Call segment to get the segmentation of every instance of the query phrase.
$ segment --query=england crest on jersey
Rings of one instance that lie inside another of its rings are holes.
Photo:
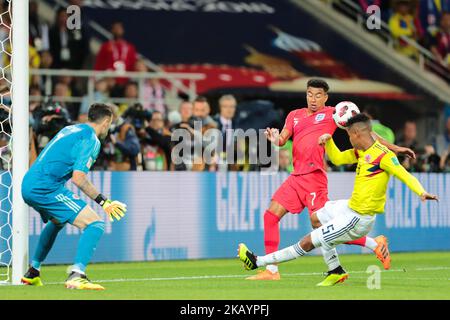
[[[321,121],[324,120],[325,116],[325,114],[323,113],[319,113],[321,114],[317,114],[315,118],[315,121],[316,123]]]

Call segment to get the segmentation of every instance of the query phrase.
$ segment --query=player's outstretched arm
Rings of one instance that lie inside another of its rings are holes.
[[[279,130],[275,128],[266,128],[265,132],[263,133],[265,134],[267,139],[271,142],[278,146],[283,146],[289,139],[291,135],[290,131],[286,129],[283,129],[281,133],[279,133]]]
[[[419,195],[422,201],[430,200],[434,200],[438,201],[438,196],[427,193],[419,181],[400,164],[396,156],[391,153],[384,156],[380,163],[380,168],[393,175],[404,183],[414,192]]]
[[[90,198],[94,200],[99,204],[100,204],[109,217],[110,221],[113,221],[114,219],[119,220],[124,216],[127,210],[125,204],[118,201],[113,201],[107,198],[99,192],[97,190],[95,186],[91,183],[87,177],[86,173],[82,171],[74,170],[72,176],[72,182],[86,194]]]
[[[423,202],[427,200],[434,200],[439,201],[439,199],[437,195],[429,194],[428,192],[424,192],[420,197]]]
[[[373,138],[377,140],[384,145],[389,149],[395,153],[398,154],[404,154],[408,157],[413,159],[417,159],[415,153],[412,149],[398,146],[387,141],[380,136],[376,133],[372,131],[371,133]]]
[[[354,149],[349,149],[344,151],[340,151],[338,147],[335,144],[330,134],[325,134],[320,136],[318,140],[319,144],[325,147],[325,150],[329,158],[334,165],[338,165],[349,164],[357,163],[357,158]]]

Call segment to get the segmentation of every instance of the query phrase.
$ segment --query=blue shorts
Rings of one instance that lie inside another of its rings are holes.
[[[72,224],[80,212],[84,209],[87,204],[71,191],[63,187],[52,192],[46,193],[41,191],[37,192],[32,190],[26,190],[26,188],[22,188],[22,195],[26,203],[40,213],[42,219],[45,223],[53,218],[57,220],[60,223],[64,223],[68,222]]]

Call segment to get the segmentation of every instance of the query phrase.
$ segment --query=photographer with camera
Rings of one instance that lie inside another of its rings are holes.
[[[203,156],[203,148],[209,143],[207,138],[204,134],[210,129],[217,128],[218,126],[217,122],[210,116],[210,107],[206,98],[202,96],[199,96],[193,101],[192,114],[187,123],[183,122],[179,123],[179,128],[187,130],[192,137],[191,142],[192,147],[196,141],[202,144],[201,154],[197,151],[201,151],[193,147],[191,155],[182,155],[185,160],[179,168],[175,167],[175,170],[209,171],[216,171],[217,165],[214,163],[207,164]]]
[[[68,110],[62,106],[58,103],[51,100],[47,100],[43,105],[39,105],[34,108],[32,114],[34,121],[33,129],[36,135],[37,141],[37,153],[39,154],[45,147],[50,140],[63,128],[71,124],[71,121]]]
[[[142,146],[143,166],[144,170],[153,171],[162,171],[169,170],[169,166],[171,157],[171,132],[165,127],[163,115],[160,111],[154,111],[151,116],[151,118],[141,137]]]
[[[105,145],[103,149],[103,153],[98,161],[100,166],[109,170],[120,171],[132,171],[137,170],[137,157],[140,151],[140,146],[138,137],[134,125],[137,121],[133,118],[134,114],[133,105],[121,118],[118,114],[119,109],[116,105],[112,105],[113,113],[113,120],[109,134],[105,140]]]

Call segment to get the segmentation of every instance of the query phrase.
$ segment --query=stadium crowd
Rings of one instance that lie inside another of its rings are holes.
[[[193,101],[183,100],[176,110],[170,111],[165,102],[165,88],[158,80],[146,80],[140,96],[137,79],[118,77],[97,79],[95,83],[94,100],[111,104],[114,111],[114,119],[110,134],[105,141],[100,155],[93,170],[142,170],[161,171],[165,170],[216,171],[228,170],[239,171],[260,170],[261,166],[249,163],[248,154],[252,147],[247,140],[242,144],[231,136],[228,130],[239,128],[237,112],[238,101],[231,95],[224,95],[218,100],[219,112],[212,116],[209,101],[204,97],[197,97]],[[38,11],[39,1],[30,1],[30,67],[45,69],[84,69],[152,72],[145,62],[138,58],[134,45],[125,39],[125,28],[121,22],[114,22],[111,27],[112,39],[103,43],[93,60],[89,55],[89,39],[84,29],[68,30],[66,22],[68,18],[66,9],[58,9],[53,25],[39,19]],[[68,124],[87,121],[87,112],[91,99],[85,95],[81,102],[73,102],[68,98],[78,96],[87,91],[83,82],[66,75],[62,76],[31,76],[30,81],[30,140],[31,162],[35,159],[53,136],[62,128]],[[375,132],[387,140],[412,149],[418,154],[417,159],[401,158],[403,165],[411,171],[424,172],[450,172],[450,116],[447,120],[446,132],[433,138],[427,144],[421,145],[417,142],[416,122],[412,120],[406,122],[395,139],[395,133],[377,120],[375,108],[368,108],[364,110],[371,115]],[[172,158],[172,150],[179,141],[171,141],[174,130],[183,129],[189,133],[193,143],[197,135],[215,127],[222,133],[224,150],[214,155],[214,161],[206,163],[202,157],[202,151],[206,146],[203,140],[200,152],[192,145],[190,155],[181,154],[182,162]],[[411,36],[434,36],[433,40],[427,40],[435,54],[449,61],[450,45],[450,14],[441,12],[433,25],[429,23],[420,29],[415,27]],[[401,12],[413,12],[418,5],[417,1],[396,1],[395,12],[391,18],[394,35],[397,29],[413,28],[412,18],[400,17]],[[288,144],[279,150],[278,166],[280,171],[292,172],[292,144]],[[227,159],[226,147],[234,143],[234,153],[241,152],[245,155],[245,160],[238,164],[224,164],[218,159]],[[4,132],[8,132],[5,126],[9,111],[3,107],[11,105],[9,95],[3,93],[0,114]],[[1,148],[1,167],[7,168],[7,148]],[[4,14],[0,34],[9,33],[7,15]],[[336,167],[327,162],[326,166],[329,171],[353,170],[349,167]],[[0,148],[8,143],[8,135],[4,133],[0,135]],[[9,55],[4,53],[0,60],[3,67],[9,65]],[[121,98],[122,103],[112,104],[113,98]],[[377,1],[358,1],[362,6]],[[202,126],[200,131],[194,127],[197,120]],[[81,5],[82,1],[71,0],[72,4]],[[45,100],[44,96],[53,96],[51,100]],[[7,2],[1,1],[0,5],[4,7]],[[7,87],[5,83],[0,83],[0,87]],[[406,25],[402,19],[408,20]]]
[[[388,24],[390,33],[395,41],[395,46],[396,50],[405,55],[414,59],[419,59],[419,53],[418,48],[404,40],[404,37],[414,41],[430,51],[441,64],[443,69],[450,70],[450,0],[351,0],[360,6],[364,13],[370,5],[377,5],[381,10],[381,18]]]

